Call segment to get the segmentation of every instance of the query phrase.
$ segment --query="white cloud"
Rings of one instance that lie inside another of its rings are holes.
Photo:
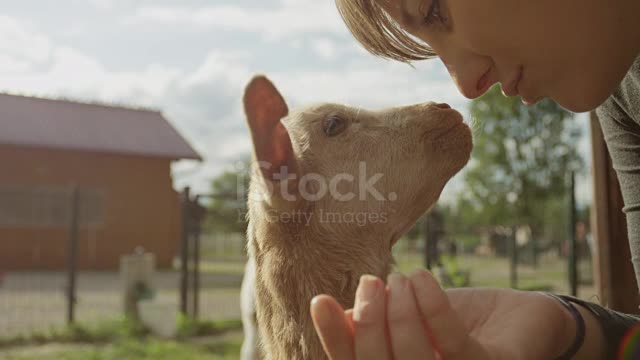
[[[320,38],[314,41],[313,40],[312,48],[314,52],[321,57],[328,60],[334,59],[337,55],[338,51],[337,47],[335,43],[329,39],[325,38]]]
[[[89,3],[93,6],[100,10],[109,10],[113,9],[115,0],[88,0]]]
[[[48,60],[51,50],[51,43],[47,37],[37,32],[25,24],[11,17],[0,15],[0,52],[3,56],[2,61],[4,65],[10,64],[15,69],[16,67],[20,68],[34,64],[38,64]],[[20,63],[25,65],[18,65]]]
[[[8,74],[23,73],[30,69],[30,64],[24,61],[21,61],[7,54],[0,54],[0,74]]]
[[[67,96],[75,98],[89,100],[96,99],[109,102],[122,102],[129,103],[134,102],[138,105],[157,105],[157,98],[163,94],[169,86],[179,76],[179,71],[154,64],[150,65],[140,72],[110,72],[97,60],[85,54],[77,49],[65,46],[52,47],[51,61],[46,67],[37,70],[28,66],[23,63],[13,64],[2,61],[4,54],[0,54],[0,73],[5,73],[0,89],[27,94],[50,96]],[[19,66],[22,71],[17,73],[10,71],[12,66]]]
[[[287,98],[291,99],[297,104],[303,104],[319,102],[336,102],[371,108],[379,108],[430,101],[447,102],[459,108],[465,108],[468,100],[461,96],[452,82],[446,79],[438,80],[432,75],[441,70],[435,61],[416,65],[415,69],[406,65],[392,62],[380,62],[376,60],[362,60],[346,64],[338,70],[298,71],[294,70],[281,73],[275,73],[271,76]]]
[[[192,7],[184,5],[168,6],[152,5],[139,7],[134,14],[128,17],[125,22],[132,25],[151,24],[177,26],[193,28],[200,30],[211,29],[219,29],[262,33],[270,39],[278,39],[283,37],[305,33],[330,33],[347,34],[346,29],[339,17],[333,1],[297,1],[283,0],[278,8],[257,8],[253,9],[236,5],[217,5],[201,7]]]

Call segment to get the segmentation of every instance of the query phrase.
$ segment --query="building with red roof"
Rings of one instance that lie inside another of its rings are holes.
[[[78,267],[86,269],[114,269],[118,267],[120,256],[140,247],[155,254],[158,267],[170,266],[179,248],[181,221],[179,194],[174,190],[170,169],[172,162],[183,159],[202,160],[198,154],[160,112],[156,111],[0,94],[0,270],[63,269],[67,264],[75,188],[78,195]]]

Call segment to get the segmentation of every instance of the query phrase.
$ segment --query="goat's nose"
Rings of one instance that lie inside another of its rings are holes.
[[[451,109],[451,105],[450,107],[447,103],[436,103],[434,106],[440,109]]]

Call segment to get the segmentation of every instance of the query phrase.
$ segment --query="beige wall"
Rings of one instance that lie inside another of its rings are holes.
[[[81,187],[96,189],[104,193],[104,222],[100,226],[81,229],[78,259],[80,268],[101,269],[117,269],[119,256],[133,251],[136,246],[142,246],[148,251],[155,253],[159,267],[167,267],[178,250],[180,233],[180,212],[179,195],[173,190],[169,160],[157,158],[16,147],[0,146],[0,187],[26,186],[71,188],[75,184]],[[36,227],[0,225],[0,270],[27,269],[63,269],[66,265],[66,258],[69,235],[67,228],[59,226]]]

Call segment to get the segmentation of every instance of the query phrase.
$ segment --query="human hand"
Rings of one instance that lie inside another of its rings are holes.
[[[416,271],[408,278],[398,274],[390,274],[386,290],[381,280],[371,276],[362,276],[356,295],[354,310],[345,311],[334,298],[324,295],[314,298],[311,308],[312,318],[327,354],[333,360],[369,359],[373,360],[438,359],[454,360],[461,359],[530,359],[535,360],[556,358],[568,349],[575,337],[575,322],[557,301],[542,293],[517,291],[506,289],[459,289],[443,291],[431,274],[425,271]]]

